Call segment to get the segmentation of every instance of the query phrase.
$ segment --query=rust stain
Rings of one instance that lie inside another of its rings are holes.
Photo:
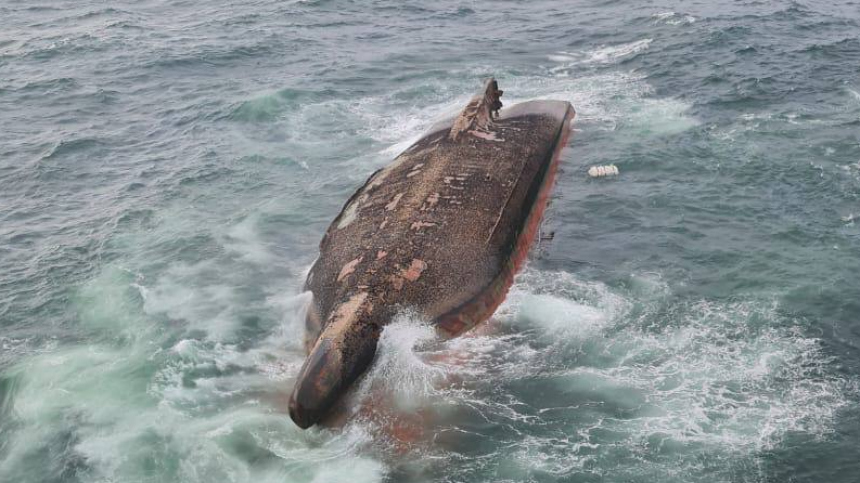
[[[403,272],[402,277],[412,282],[414,282],[419,279],[424,270],[427,268],[427,263],[422,260],[417,259],[413,259],[410,266],[405,270]]]
[[[337,278],[337,281],[340,282],[344,280],[348,276],[354,272],[357,265],[362,261],[363,257],[359,257],[351,261],[344,265]]]

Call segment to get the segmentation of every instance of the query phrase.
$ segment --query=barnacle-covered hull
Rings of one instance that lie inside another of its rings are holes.
[[[299,427],[308,427],[324,419],[330,409],[372,362],[381,330],[400,310],[411,309],[434,323],[442,335],[456,336],[489,317],[504,298],[535,236],[558,165],[559,152],[566,142],[574,112],[569,103],[558,101],[528,101],[494,113],[501,106],[496,81],[490,81],[483,95],[474,98],[458,118],[434,126],[429,133],[396,158],[392,164],[374,173],[349,199],[320,244],[320,256],[308,274],[305,288],[314,294],[307,318],[307,346],[310,354],[300,373],[290,403],[290,414]]]

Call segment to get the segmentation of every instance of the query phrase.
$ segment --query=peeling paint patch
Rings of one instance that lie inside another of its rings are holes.
[[[406,174],[407,179],[420,173],[424,165],[424,163],[418,163],[412,167],[410,172]]]
[[[419,230],[422,228],[436,226],[436,223],[419,221],[417,222],[413,222],[410,227],[410,229],[415,230]]]
[[[346,277],[355,272],[356,266],[362,261],[363,257],[359,257],[351,261],[344,265],[338,276],[337,281],[340,282],[346,278]]]
[[[380,183],[392,172],[396,169],[400,167],[406,160],[411,158],[408,156],[399,155],[391,164],[382,169],[379,175],[380,176],[378,180]],[[374,187],[376,186],[376,182],[374,182]]]
[[[427,263],[422,260],[418,259],[413,259],[409,267],[403,272],[402,277],[412,282],[414,282],[419,279],[422,273],[428,267]]]
[[[386,211],[390,211],[396,208],[399,202],[403,196],[403,193],[398,193],[400,194],[395,195],[391,202],[386,205],[385,208]]]
[[[396,275],[392,275],[388,277],[388,281],[391,283],[393,288],[398,291],[402,289],[404,283],[404,279],[401,277]]]
[[[424,211],[433,208],[439,201],[440,197],[440,193],[433,193],[427,198],[425,203],[420,210]]]
[[[351,297],[345,302],[339,305],[329,320],[330,320],[323,332],[320,336],[320,340],[325,339],[329,339],[336,343],[342,343],[350,323],[358,319],[359,314],[359,310],[368,296],[368,292],[362,292]]]
[[[337,226],[340,230],[344,228],[350,224],[356,219],[357,211],[357,202],[353,202],[345,209],[341,218]]]
[[[381,169],[375,174],[367,185],[367,189],[370,190],[382,185],[383,181],[386,179],[390,172],[390,170],[386,169]]]
[[[380,224],[379,228],[380,230],[384,229],[387,225],[388,224],[388,220],[386,219]]]
[[[474,136],[489,141],[504,142],[505,139],[497,138],[493,132],[488,132],[473,130],[468,132]]]
[[[340,220],[338,224],[338,229],[344,228],[350,224],[356,219],[358,211],[360,205],[368,199],[368,195],[365,194],[360,197],[351,203],[344,210]]]

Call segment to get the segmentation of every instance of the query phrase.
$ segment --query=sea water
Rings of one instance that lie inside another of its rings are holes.
[[[7,482],[537,482],[856,482],[860,472],[860,95],[860,5],[854,2],[462,2],[372,1],[126,2],[1,0],[0,5],[0,481]],[[354,414],[340,428],[300,430],[288,419],[286,402],[303,358],[303,280],[324,231],[353,190],[440,119],[458,111],[490,75],[498,78],[506,104],[535,98],[571,101],[578,113],[542,230],[555,236],[542,241],[488,330],[452,341],[437,341],[427,322],[406,313],[383,332],[378,360],[347,401]],[[589,178],[589,166],[617,165],[619,177]],[[406,443],[399,438],[392,417],[410,424]],[[366,408],[379,399],[390,407],[382,412]]]

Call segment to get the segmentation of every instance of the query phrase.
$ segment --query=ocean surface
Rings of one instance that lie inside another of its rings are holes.
[[[634,2],[341,0],[299,1],[0,1],[0,481],[25,483],[456,482],[858,482],[860,477],[860,5],[855,1]],[[303,281],[325,229],[354,189],[442,117],[457,112],[491,74],[498,79],[507,103],[536,98],[569,100],[579,112],[542,230],[555,236],[539,244],[488,331],[447,342],[437,341],[424,321],[405,315],[385,330],[377,362],[349,401],[355,407],[372,406],[377,397],[390,402],[388,419],[361,412],[339,429],[298,430],[287,416],[286,401],[302,361]],[[618,165],[619,177],[590,179],[590,165]],[[397,429],[392,417],[419,425]]]

